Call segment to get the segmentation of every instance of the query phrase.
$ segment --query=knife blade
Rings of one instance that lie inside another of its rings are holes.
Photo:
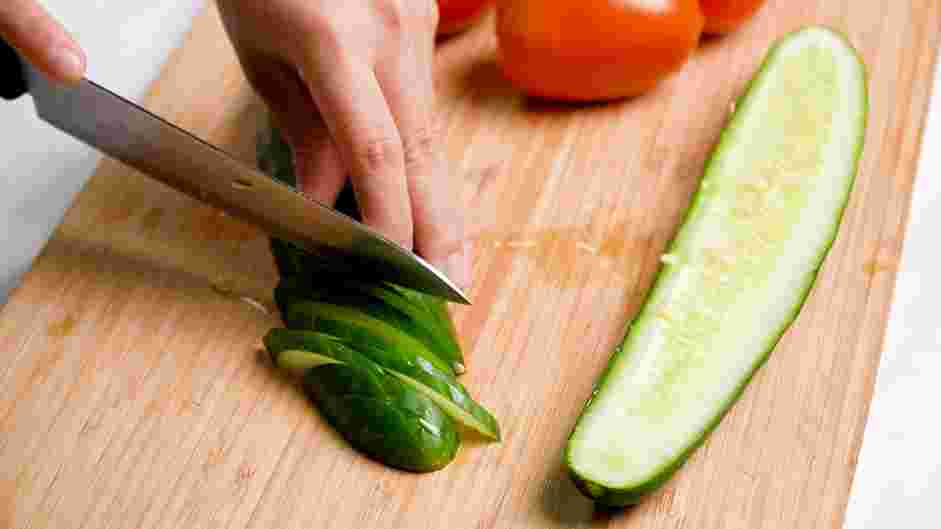
[[[257,226],[270,235],[290,241],[360,275],[396,284],[459,303],[469,304],[468,297],[443,274],[412,252],[384,237],[364,224],[306,197],[292,188],[239,161],[212,145],[87,79],[73,86],[64,86],[50,81],[40,72],[18,57],[10,47],[0,40],[0,71],[6,79],[0,82],[0,96],[11,100],[29,91],[41,119],[111,157],[177,190]],[[15,61],[21,75],[11,69],[10,63]]]

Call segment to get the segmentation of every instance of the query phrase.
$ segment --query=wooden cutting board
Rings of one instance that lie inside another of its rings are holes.
[[[501,420],[506,436],[499,446],[468,442],[455,463],[437,474],[417,476],[386,469],[351,451],[324,422],[295,387],[276,374],[260,351],[260,337],[279,321],[270,309],[275,272],[260,233],[108,161],[103,162],[0,318],[0,528],[429,528],[529,528],[584,527],[732,529],[840,527],[865,424],[899,257],[941,29],[941,4],[934,0],[776,0],[743,32],[704,44],[687,68],[652,94],[626,103],[581,107],[528,103],[501,79],[494,64],[494,39],[489,25],[440,45],[438,60],[440,103],[450,160],[464,178],[476,245],[474,305],[455,314],[471,367],[462,380]],[[847,32],[870,64],[872,109],[864,159],[842,230],[808,305],[728,418],[676,478],[641,506],[618,513],[595,512],[563,476],[559,452],[594,381],[650,284],[663,247],[674,232],[733,101],[775,37],[806,23],[826,23]],[[251,161],[260,107],[243,80],[213,8],[198,18],[186,45],[174,55],[145,102],[150,109]]]

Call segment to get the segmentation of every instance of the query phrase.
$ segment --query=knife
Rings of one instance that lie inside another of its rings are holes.
[[[322,255],[345,270],[354,270],[356,274],[393,283],[459,303],[469,304],[468,297],[444,275],[412,252],[384,237],[364,224],[306,197],[292,188],[233,158],[219,149],[87,79],[73,86],[55,84],[17,55],[13,49],[0,38],[0,97],[11,101],[29,92],[41,119],[107,155],[194,198],[259,227],[270,235],[293,242],[303,249]]]

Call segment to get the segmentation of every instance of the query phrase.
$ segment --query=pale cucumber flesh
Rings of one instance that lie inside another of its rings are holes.
[[[852,187],[866,127],[867,101],[865,69],[855,51],[840,35],[826,28],[812,27],[787,35],[773,48],[743,96],[710,161],[685,220],[664,258],[659,277],[580,417],[566,448],[566,465],[582,491],[601,503],[616,505],[634,503],[668,479],[725,414],[799,312],[834,239]]]

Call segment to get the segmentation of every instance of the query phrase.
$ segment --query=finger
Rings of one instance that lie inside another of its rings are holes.
[[[294,69],[277,60],[261,54],[241,51],[239,55],[243,68],[250,83],[256,91],[266,102],[276,126],[282,133],[292,149],[298,189],[314,200],[333,206],[346,180],[346,172],[326,126],[309,93]]]
[[[384,235],[410,249],[413,245],[411,208],[404,166],[404,156],[399,133],[372,69],[361,62],[345,57],[331,57],[329,62],[320,56],[321,50],[314,49],[300,60],[304,77],[313,98],[321,112],[345,166],[349,172],[363,220]],[[329,64],[330,71],[323,71],[321,64]]]
[[[79,82],[84,76],[86,68],[86,59],[81,49],[72,37],[38,4],[31,0],[5,0],[0,3],[0,36],[21,53],[26,60],[41,71],[52,80],[67,83]]]
[[[295,147],[295,163],[298,181],[298,188],[309,197],[322,203],[332,206],[336,203],[338,197],[347,179],[347,174],[338,150],[334,145],[328,131],[325,126],[320,126],[317,131],[313,132]]]
[[[460,205],[459,182],[451,176],[442,149],[442,142],[434,123],[434,90],[432,76],[433,44],[433,32],[429,31],[427,41],[412,40],[403,52],[378,63],[376,73],[401,135],[413,215],[416,251],[441,270],[464,289],[469,286],[471,273],[470,252],[464,243],[464,214]]]

